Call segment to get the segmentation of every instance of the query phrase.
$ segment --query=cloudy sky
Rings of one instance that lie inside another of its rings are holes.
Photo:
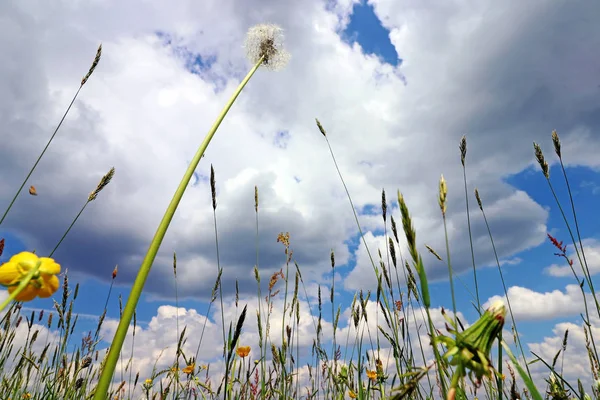
[[[315,117],[323,124],[356,209],[371,255],[385,254],[386,230],[381,214],[381,190],[387,191],[388,213],[400,222],[396,191],[401,191],[411,212],[431,284],[433,307],[451,307],[446,265],[427,252],[426,243],[446,259],[443,224],[436,197],[441,173],[448,183],[448,233],[459,309],[467,321],[475,320],[473,278],[459,142],[464,134],[468,140],[467,173],[474,251],[481,302],[504,296],[487,230],[472,193],[476,186],[481,195],[525,348],[552,359],[567,327],[573,334],[565,374],[574,379],[587,370],[580,315],[584,301],[570,270],[546,238],[548,231],[569,245],[566,253],[576,259],[564,221],[534,157],[532,142],[540,143],[549,163],[552,182],[570,220],[569,199],[549,134],[558,130],[591,274],[600,273],[600,247],[598,225],[600,126],[600,4],[593,1],[371,1],[182,0],[178,2],[9,0],[0,2],[0,120],[2,124],[0,207],[4,211],[60,119],[102,42],[103,56],[26,187],[36,186],[38,197],[23,191],[0,228],[7,243],[1,261],[22,250],[50,253],[102,176],[114,165],[116,173],[112,182],[86,210],[53,256],[81,287],[75,310],[90,317],[80,320],[79,334],[95,327],[95,316],[101,314],[115,264],[120,269],[109,305],[104,346],[110,341],[118,320],[118,293],[126,298],[145,252],[168,203],[198,145],[250,66],[242,48],[247,30],[258,22],[281,25],[291,60],[283,71],[259,70],[235,103],[207,150],[175,216],[152,269],[137,311],[141,332],[139,366],[175,341],[175,283],[171,258],[176,251],[180,322],[201,331],[218,268],[209,176],[211,164],[216,176],[219,261],[222,267],[226,325],[237,316],[233,296],[238,282],[240,303],[256,308],[256,284],[252,270],[258,259],[264,290],[271,274],[285,266],[284,246],[276,241],[279,232],[289,232],[294,258],[300,267],[308,290],[303,302],[307,336],[314,333],[307,301],[314,303],[319,285],[328,294],[332,279],[329,252],[336,253],[335,292],[345,317],[356,290],[374,290],[377,281],[327,145],[315,124]],[[204,361],[218,359],[221,318],[220,305],[215,303],[208,317],[208,340],[202,345]],[[28,307],[51,309],[50,300],[35,300]],[[259,192],[258,239],[254,203],[254,186]],[[257,335],[253,320],[244,333],[248,343]]]

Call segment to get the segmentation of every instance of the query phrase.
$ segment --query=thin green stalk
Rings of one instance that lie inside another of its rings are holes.
[[[472,233],[470,220],[469,203],[469,199],[467,187],[467,182],[465,160],[466,159],[467,147],[466,137],[463,135],[459,148],[461,152],[461,161],[463,169],[463,179],[465,192],[466,212],[467,218],[469,239],[471,256],[473,271],[474,281],[475,285],[476,297],[478,309],[479,314],[481,315],[481,306],[479,293],[475,259],[474,254],[474,249],[472,237]]]
[[[552,138],[556,154],[558,156],[563,174],[567,188],[576,229],[577,236],[583,259],[582,267],[585,266],[585,269],[589,278],[588,284],[595,300],[599,315],[600,317],[600,308],[595,293],[595,291],[589,270],[583,246],[576,212],[570,184],[567,176],[562,157],[560,140],[556,131],[552,131]],[[577,250],[577,246],[572,236],[575,249]]]
[[[217,272],[221,271],[220,260],[219,246],[218,239],[218,233],[216,211],[216,186],[214,169],[211,163],[211,168],[210,181],[212,200],[213,216],[213,220],[215,236],[215,241],[217,264]],[[226,342],[225,329],[224,312],[224,308],[222,288],[222,283],[219,287],[220,304],[222,324],[223,346],[223,357],[225,357],[227,349]]]
[[[255,185],[255,211],[256,233],[256,254],[255,277],[257,281],[258,297],[258,328],[262,334],[262,315],[261,305],[262,301],[261,286],[259,270],[259,214],[258,216],[259,200],[258,189]],[[265,359],[266,352],[265,348],[267,343],[266,339],[262,344],[262,338],[259,339],[261,340],[260,347],[261,380],[261,398],[264,399],[266,394]]]
[[[568,192],[573,215],[576,229],[577,236],[581,250],[581,254],[583,258],[583,263],[588,277],[590,277],[588,283],[593,296],[596,300],[596,304],[600,317],[600,309],[597,298],[596,299],[595,291],[589,270],[581,237],[577,216],[575,209],[574,202],[571,191],[569,182],[567,176],[566,171],[563,164],[562,158],[560,158],[560,162],[563,173],[567,187]],[[575,249],[577,249],[577,245],[573,242]]]
[[[62,117],[59,123],[55,129],[51,137],[40,154],[19,188],[13,197],[8,207],[5,211],[3,215],[0,219],[0,226],[8,214],[18,196],[40,161],[58,131],[64,120],[71,108],[79,93],[83,86],[84,85],[80,85],[79,87]]]
[[[176,315],[176,344],[177,342],[175,365],[176,371],[175,377],[178,384],[179,382],[178,376],[179,372],[179,360],[181,351],[180,346],[179,314],[178,297],[178,292],[177,269],[177,264],[176,251],[173,254],[173,269],[175,284],[175,293]]]
[[[112,179],[114,175],[115,171],[114,166],[107,174],[103,176],[96,188],[93,192],[91,192],[83,206],[78,213],[59,241],[51,252],[48,257],[51,257],[61,244],[74,225],[77,221],[80,216],[89,203],[95,200],[100,192],[108,185]]]
[[[588,285],[593,295],[599,318],[600,316],[600,305],[596,296],[587,265],[583,260],[580,252],[575,240],[572,230],[552,185],[549,178],[549,167],[546,161],[540,146],[534,142],[533,144],[536,158],[542,170],[544,176],[546,180],[564,221],[573,244],[585,278]],[[560,144],[557,139],[555,142],[555,149],[560,158]],[[583,298],[586,303],[588,298]],[[573,203],[571,203],[573,208]]]
[[[325,138],[327,144],[335,166],[348,198],[351,206],[355,221],[359,230],[360,235],[374,270],[375,270],[377,276],[378,276],[377,269],[366,241],[361,227],[358,218],[355,207],[353,203],[349,192],[337,163],[336,159],[329,141],[325,131],[318,119],[315,119],[318,127],[321,132]]]
[[[526,358],[519,335],[516,323],[514,317],[507,289],[500,264],[495,245],[489,224],[484,210],[482,204],[482,202],[477,189],[475,189],[475,194],[478,205],[482,213],[484,220],[492,246],[499,273],[503,287],[513,326],[515,330],[515,334],[520,351],[529,377],[531,377],[531,375]],[[500,365],[502,360],[499,360]]]
[[[501,378],[503,369],[502,356],[502,348],[501,344],[502,338],[502,332],[501,330],[499,334],[498,347],[498,374],[496,377],[497,384],[498,390],[498,400],[502,400],[503,396],[502,380]]]
[[[534,400],[542,400],[542,397],[534,384],[530,374],[526,373],[520,365],[510,349],[507,343],[503,340],[501,342],[504,349],[511,360],[513,364],[516,368],[520,376],[523,380],[533,399]]]
[[[453,308],[454,318],[455,324],[457,324],[457,312],[455,295],[453,277],[453,270],[451,265],[449,243],[447,229],[447,224],[445,214],[443,220],[445,236],[445,240],[447,256],[447,261],[451,294]]]
[[[86,201],[83,206],[78,213],[67,229],[64,233],[61,238],[50,253],[48,257],[52,257],[55,251],[56,251],[72,228],[77,221],[79,217],[89,203],[89,201]]]
[[[8,207],[0,219],[0,225],[1,225],[17,198],[23,188],[35,169],[51,143],[66,117],[79,93],[97,66],[101,57],[102,45],[100,44],[93,62],[87,73],[82,80],[79,87],[53,133],[41,153],[32,167],[11,201]]]
[[[458,326],[457,319],[457,314],[455,294],[453,278],[453,272],[451,264],[449,244],[447,228],[446,215],[447,184],[442,174],[439,183],[439,188],[438,201],[442,215],[444,228],[445,238],[445,242],[447,258],[447,263],[449,276],[449,280],[451,292],[452,303],[454,316],[454,322],[455,326]]]
[[[583,272],[584,276],[589,287],[595,300],[598,315],[600,318],[600,305],[596,296],[594,288],[592,283],[590,274],[586,264],[582,259],[581,254],[577,245],[571,228],[561,205],[548,177],[546,178],[547,182],[559,209],[567,227],[570,237],[574,245],[575,250]]]
[[[105,400],[120,352],[127,333],[128,327],[142,292],[144,285],[160,246],[175,212],[201,158],[225,116],[245,86],[263,62],[262,56],[238,87],[234,94],[224,108],[197,151],[187,169],[160,223],[139,270],[133,285],[121,319],[115,334],[106,359],[106,363],[99,380],[93,400]]]

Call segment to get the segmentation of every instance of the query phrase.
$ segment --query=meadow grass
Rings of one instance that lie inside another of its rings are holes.
[[[119,295],[119,326],[108,350],[98,348],[118,269],[113,270],[110,287],[95,330],[82,338],[73,337],[79,317],[73,310],[80,286],[72,288],[66,270],[62,278],[62,295],[51,311],[28,310],[18,300],[27,294],[45,297],[58,289],[56,273],[48,269],[47,259],[28,252],[23,260],[14,258],[0,267],[0,283],[9,288],[10,296],[0,308],[6,308],[0,321],[0,399],[286,399],[290,398],[323,399],[431,399],[435,398],[540,399],[600,398],[598,386],[583,386],[581,379],[570,383],[563,378],[563,359],[568,346],[568,330],[553,360],[545,360],[523,350],[504,278],[479,190],[475,189],[475,198],[484,219],[508,305],[495,303],[483,310],[472,241],[466,166],[467,143],[465,136],[459,142],[475,294],[471,293],[452,267],[446,220],[447,185],[442,175],[439,185],[440,228],[445,232],[446,257],[452,302],[452,315],[442,308],[445,327],[436,325],[425,264],[417,246],[416,231],[403,194],[396,192],[402,231],[389,211],[385,189],[381,196],[381,213],[384,225],[385,249],[377,249],[377,259],[367,244],[356,210],[323,125],[316,120],[346,194],[377,282],[375,293],[359,289],[350,305],[351,315],[345,337],[339,335],[342,309],[335,297],[336,254],[330,253],[331,281],[328,293],[319,285],[317,301],[313,306],[301,268],[293,254],[293,234],[281,232],[276,239],[283,247],[284,268],[272,274],[267,284],[261,281],[259,242],[276,238],[260,238],[259,188],[255,187],[256,258],[253,272],[257,283],[256,310],[258,349],[239,341],[249,317],[248,304],[239,304],[237,281],[235,296],[236,317],[226,323],[221,279],[227,272],[220,264],[215,170],[211,165],[211,188],[217,273],[201,334],[190,336],[177,315],[174,336],[177,344],[169,367],[159,369],[159,356],[150,375],[141,377],[132,357],[136,346],[137,302],[161,242],[191,176],[224,116],[257,68],[280,66],[274,40],[280,32],[274,26],[257,26],[251,33],[248,46],[254,65],[199,148],[174,197],[148,251],[124,308]],[[584,278],[580,279],[574,262],[566,254],[566,245],[548,234],[549,239],[559,250],[558,255],[566,260],[579,284],[585,305],[583,325],[588,350],[589,376],[598,379],[599,367],[590,313],[600,314],[598,300],[589,306],[585,286],[596,297],[582,242],[558,134],[553,131],[552,140],[566,184],[575,226],[574,232],[550,181],[549,167],[539,145],[534,143],[534,152],[563,217]],[[222,370],[211,374],[211,364],[201,365],[200,350],[211,308],[218,299],[221,312]],[[465,295],[470,295],[480,318],[468,326],[458,317],[454,279],[465,285]],[[64,120],[77,95],[99,64],[101,48],[56,130],[5,211],[1,225]],[[115,174],[114,167],[101,179],[50,254],[56,251],[86,208],[109,185]],[[314,331],[310,352],[300,350],[301,312],[308,312]],[[529,364],[536,361],[548,368],[546,387],[536,387]],[[501,335],[508,310],[518,357]],[[177,257],[173,252],[174,298],[179,313]],[[281,331],[273,331],[273,308],[282,308]],[[197,341],[195,354],[184,349],[188,340]],[[123,343],[131,327],[131,347],[124,352]],[[331,337],[324,337],[323,324],[331,322]],[[445,260],[430,246],[426,248],[441,261]]]

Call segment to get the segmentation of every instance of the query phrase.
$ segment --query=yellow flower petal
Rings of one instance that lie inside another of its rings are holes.
[[[239,346],[236,350],[237,355],[242,358],[244,358],[249,355],[249,354],[251,350],[250,346]]]
[[[22,275],[17,268],[17,264],[10,261],[0,266],[0,284],[7,286],[18,282]]]
[[[39,271],[44,274],[55,275],[59,274],[61,270],[61,268],[59,264],[55,262],[55,260],[51,258],[46,257],[42,257],[40,258],[41,264]]]
[[[24,302],[31,301],[37,296],[37,289],[31,285],[27,285],[15,298],[15,302],[16,301]],[[9,295],[10,294],[15,291],[17,287],[16,286],[12,286],[8,288]]]
[[[38,291],[38,296],[41,298],[48,298],[52,296],[58,289],[60,284],[58,278],[54,275],[49,276],[42,278],[44,282],[42,287]],[[27,285],[30,286],[32,285]]]

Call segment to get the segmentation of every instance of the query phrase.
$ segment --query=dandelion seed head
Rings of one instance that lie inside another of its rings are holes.
[[[245,44],[245,48],[247,55],[251,62],[255,64],[262,58],[263,60],[262,65],[268,69],[276,71],[285,67],[290,58],[290,54],[283,48],[283,29],[276,25],[270,24],[260,24],[250,28],[247,33]]]

